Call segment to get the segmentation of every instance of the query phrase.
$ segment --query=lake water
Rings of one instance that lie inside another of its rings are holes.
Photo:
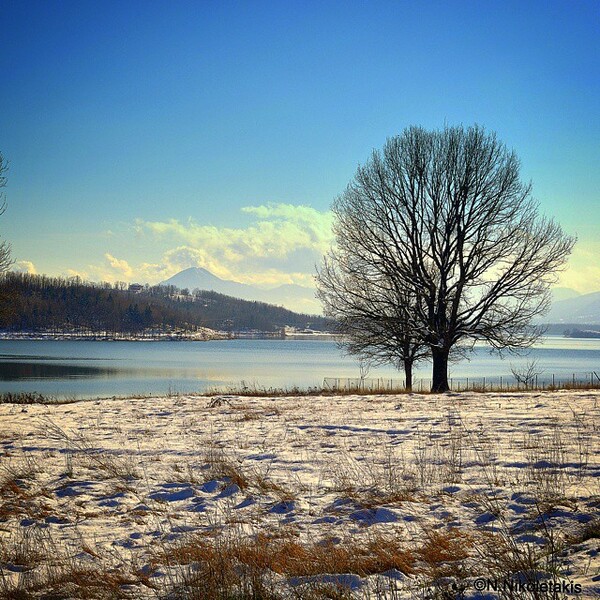
[[[203,342],[129,342],[0,340],[0,392],[37,392],[51,396],[84,398],[116,395],[186,393],[241,385],[284,388],[322,386],[324,377],[341,378],[360,376],[356,359],[344,356],[333,340],[313,339],[291,340],[254,340],[246,339]],[[451,378],[505,377],[509,381],[512,366],[520,367],[528,361],[535,360],[547,379],[554,373],[557,378],[586,377],[593,371],[600,373],[600,339],[571,339],[559,337],[547,337],[526,356],[500,358],[483,347],[477,347],[469,359],[451,365]],[[403,379],[401,374],[390,367],[371,370],[368,376]],[[430,377],[430,366],[425,364],[416,369],[415,379]]]

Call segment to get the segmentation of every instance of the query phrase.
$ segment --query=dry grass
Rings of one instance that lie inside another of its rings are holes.
[[[205,464],[204,477],[206,481],[213,479],[225,479],[231,484],[235,484],[242,490],[247,489],[250,483],[248,477],[242,472],[240,463],[229,456],[223,449],[211,442],[206,451],[204,460]]]
[[[566,542],[570,545],[575,545],[583,543],[591,539],[596,539],[600,540],[600,518],[595,518],[579,527],[573,532],[569,533],[566,537]]]
[[[222,480],[230,485],[236,485],[242,491],[254,490],[263,495],[273,495],[281,502],[292,502],[297,496],[289,486],[273,480],[270,475],[270,464],[260,468],[256,466],[243,468],[243,462],[212,442],[208,446],[204,458],[204,465],[202,472],[204,482],[211,480]]]
[[[62,441],[66,444],[66,475],[73,476],[73,470],[72,460],[75,455],[82,457],[87,467],[100,473],[106,478],[115,479],[126,483],[140,478],[140,472],[133,459],[128,455],[112,453],[103,448],[96,447],[92,441],[82,434],[69,433],[47,418],[41,429],[42,435]]]
[[[268,494],[273,495],[281,502],[291,502],[296,499],[296,495],[292,490],[285,486],[270,479],[267,473],[255,472],[252,481],[253,485],[263,494]]]
[[[432,530],[424,532],[425,543],[415,552],[424,565],[423,569],[433,580],[442,577],[459,576],[463,579],[467,574],[463,563],[472,555],[473,542],[474,538],[455,528],[450,528],[446,530]]]
[[[489,577],[499,580],[517,577],[533,583],[541,572],[557,577],[553,560],[557,548],[538,549],[517,544],[509,535],[499,534],[468,535],[454,528],[423,531],[423,541],[412,550],[395,537],[373,534],[366,539],[337,542],[325,539],[314,543],[302,543],[291,534],[271,535],[260,534],[252,538],[194,535],[174,544],[163,543],[154,549],[150,572],[124,568],[92,548],[82,546],[78,555],[58,547],[45,531],[32,528],[19,532],[20,538],[0,542],[0,563],[4,570],[0,580],[0,596],[12,600],[43,598],[121,599],[141,597],[141,592],[161,599],[224,600],[282,600],[286,598],[313,600],[328,598],[367,598],[349,589],[343,578],[355,575],[360,577],[377,576],[392,571],[399,572],[418,583],[411,597],[418,597],[416,589],[427,590],[430,598],[459,598],[468,585],[469,578],[485,569]],[[389,587],[368,596],[371,600],[384,600],[409,596],[395,596]],[[152,581],[152,571],[167,572],[166,584],[159,588]],[[577,538],[582,541],[587,535],[597,535],[597,524]]]
[[[42,598],[46,600],[69,598],[106,600],[130,598],[136,597],[128,587],[139,583],[135,578],[124,573],[123,569],[116,566],[110,566],[110,561],[106,557],[82,548],[83,553],[69,552],[52,538],[48,530],[32,527],[17,530],[10,538],[0,540],[0,596],[9,600],[25,600]]]
[[[485,535],[481,537],[477,549],[477,556],[481,566],[489,578],[501,582],[519,581],[532,586],[532,590],[514,594],[510,587],[500,591],[500,597],[528,599],[555,598],[555,595],[535,590],[535,583],[547,579],[555,581],[562,579],[565,575],[560,571],[558,559],[562,548],[556,545],[553,534],[549,537],[546,544],[542,546],[526,543],[518,543],[513,535],[504,530],[499,533]]]
[[[42,519],[52,513],[48,501],[50,494],[44,487],[36,482],[37,475],[41,472],[41,467],[37,460],[28,455],[24,454],[17,460],[5,459],[0,466],[0,522],[8,521],[12,518]]]
[[[287,388],[266,387],[242,382],[236,386],[230,386],[224,389],[216,388],[202,392],[188,393],[184,395],[211,399],[208,406],[218,407],[229,402],[229,398],[238,397],[263,398],[273,398],[317,396],[327,397],[340,396],[370,396],[423,395],[427,396],[439,394],[426,389],[424,385],[412,387],[414,389],[394,388],[369,389],[361,386],[337,389],[328,389],[320,387],[301,388],[296,386]],[[600,390],[600,381],[573,381],[567,380],[556,384],[530,385],[526,387],[522,385],[505,383],[498,385],[491,382],[485,385],[479,384],[472,384],[463,387],[458,384],[450,391],[455,393],[470,392],[486,394],[496,392],[525,394],[542,392]],[[0,393],[0,404],[67,404],[90,401],[87,399],[81,399],[74,397],[61,397],[45,396],[36,392],[18,393]],[[153,398],[153,394],[135,394],[119,398],[138,399]],[[178,397],[184,394],[168,391],[166,397]],[[101,398],[105,401],[112,398]]]
[[[444,597],[448,577],[455,583],[452,590],[460,589],[460,582],[464,582],[473,572],[472,562],[474,538],[450,527],[445,530],[425,532],[422,544],[412,551],[395,537],[375,534],[364,540],[347,540],[341,544],[327,539],[317,543],[303,544],[289,536],[283,537],[260,535],[251,540],[215,540],[200,536],[189,539],[185,543],[165,550],[165,554],[156,557],[156,568],[163,564],[180,567],[174,584],[175,596],[220,600],[224,598],[267,598],[271,600],[286,598],[363,598],[344,584],[344,578],[353,575],[365,577],[391,572],[399,572],[420,581],[420,587],[433,589]],[[381,591],[368,598],[400,598],[385,592]],[[286,594],[281,582],[296,582]]]
[[[355,574],[363,577],[395,569],[406,574],[414,573],[415,555],[401,546],[395,539],[376,537],[364,543],[350,541],[344,544],[335,544],[331,541],[325,540],[319,543],[302,544],[288,536],[282,537],[260,534],[251,540],[231,539],[208,539],[204,536],[194,537],[177,546],[165,549],[163,554],[155,557],[156,567],[166,564],[180,567],[173,583],[174,597],[201,598],[208,600],[220,600],[224,598],[284,598],[281,589],[275,583],[295,578],[316,578],[311,583],[319,584],[319,577],[325,574]],[[296,597],[330,598],[331,586],[309,585],[308,589],[296,590]],[[348,590],[337,589],[338,593],[347,596]]]
[[[0,404],[8,403],[17,404],[67,404],[78,401],[74,398],[58,398],[49,396],[45,396],[36,392],[19,392],[15,393],[9,392],[0,393]]]
[[[374,448],[365,456],[358,460],[347,451],[341,452],[337,457],[325,470],[325,475],[332,483],[332,491],[340,493],[367,508],[372,508],[388,504],[395,504],[415,500],[417,488],[415,472],[402,454],[396,454],[389,445],[382,448]]]
[[[255,539],[244,541],[237,539],[221,541],[208,539],[202,536],[187,541],[183,544],[166,550],[160,562],[168,564],[184,564],[197,563],[209,573],[218,564],[224,573],[233,573],[237,564],[247,569],[260,571],[269,570],[289,577],[319,575],[326,573],[353,573],[363,576],[385,572],[390,569],[396,569],[404,573],[413,573],[415,557],[413,553],[405,549],[394,539],[380,536],[363,543],[350,541],[344,544],[335,544],[332,540],[306,545],[287,537],[268,536],[260,533]]]

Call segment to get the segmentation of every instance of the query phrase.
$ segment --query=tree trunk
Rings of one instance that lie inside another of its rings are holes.
[[[449,350],[437,347],[432,347],[433,372],[432,377],[432,385],[431,392],[444,392],[449,391],[448,376],[448,360]]]
[[[413,360],[409,358],[404,359],[405,383],[405,388],[407,391],[411,391],[413,382],[412,379],[412,374]]]

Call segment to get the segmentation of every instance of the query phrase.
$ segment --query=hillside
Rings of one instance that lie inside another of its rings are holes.
[[[320,314],[322,309],[320,303],[316,300],[314,289],[294,284],[285,284],[268,289],[263,289],[255,286],[219,278],[204,268],[192,267],[178,273],[161,283],[161,285],[172,285],[184,290],[193,291],[197,289],[212,291],[246,300],[263,302],[283,306],[289,310],[302,313]]]
[[[11,331],[70,331],[124,333],[139,333],[151,330],[160,331],[182,330],[195,331],[201,328],[229,331],[257,330],[265,332],[274,332],[285,326],[326,330],[331,322],[322,317],[298,314],[283,308],[263,303],[243,300],[210,291],[200,291],[185,296],[174,286],[137,287],[120,284],[99,284],[35,275],[7,273],[0,280],[0,329]]]
[[[567,298],[553,302],[551,310],[545,315],[543,320],[548,323],[594,324],[600,324],[600,292],[590,293]]]

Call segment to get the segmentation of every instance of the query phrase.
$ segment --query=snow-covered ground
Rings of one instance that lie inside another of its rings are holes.
[[[546,591],[560,584],[566,598],[600,596],[600,391],[562,391],[558,392],[424,395],[261,397],[174,397],[100,400],[61,405],[0,405],[0,597],[19,587],[35,594],[44,589],[72,590],[72,597],[81,597],[84,587],[92,597],[210,597],[218,585],[238,587],[264,585],[276,597],[329,597],[332,588],[356,598],[415,598],[443,592],[452,597],[509,597],[509,586],[521,586],[513,597],[557,597]],[[213,573],[212,592],[199,590]],[[213,574],[228,571],[221,560],[232,563],[231,577]],[[71,571],[86,574],[84,584]]]

